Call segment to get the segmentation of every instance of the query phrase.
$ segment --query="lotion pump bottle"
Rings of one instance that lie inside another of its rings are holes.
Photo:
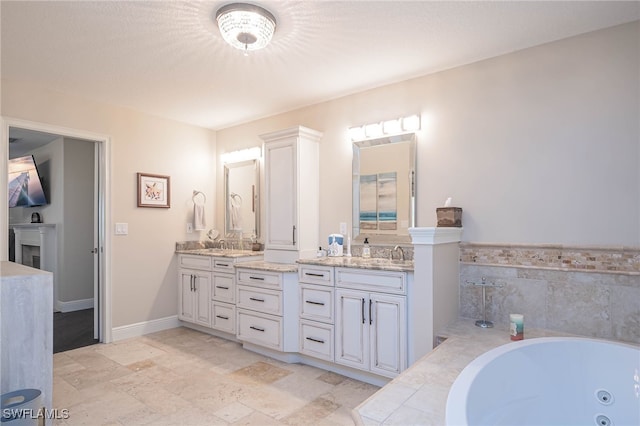
[[[368,238],[365,238],[363,245],[362,252],[362,257],[365,258],[369,258],[371,257],[369,241],[368,242]]]

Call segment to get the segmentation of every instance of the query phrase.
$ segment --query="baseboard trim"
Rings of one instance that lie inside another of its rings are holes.
[[[88,309],[94,308],[94,298],[85,299],[77,300],[66,302],[57,300],[55,304],[55,310],[65,313],[70,312]]]
[[[138,323],[112,328],[112,340],[115,341],[122,340],[134,337],[138,337],[147,334],[174,328],[181,326],[181,323],[178,319],[177,315]]]

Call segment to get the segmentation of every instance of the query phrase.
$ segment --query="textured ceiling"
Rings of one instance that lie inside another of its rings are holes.
[[[275,15],[278,25],[272,43],[266,48],[247,57],[224,43],[214,23],[215,10],[231,1],[180,2],[174,1],[74,1],[64,2],[2,1],[0,5],[1,23],[1,70],[3,78],[25,81],[90,98],[213,129],[218,129],[376,87],[590,31],[640,19],[640,2],[581,1],[527,2],[348,1],[344,2],[312,1],[257,1]]]

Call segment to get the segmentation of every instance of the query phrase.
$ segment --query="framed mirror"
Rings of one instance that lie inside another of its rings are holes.
[[[415,135],[411,133],[402,135],[354,142],[352,170],[353,176],[353,201],[352,233],[354,239],[360,241],[369,236],[376,235],[378,241],[403,241],[410,238],[408,229],[415,226],[416,162],[416,148]]]
[[[254,236],[258,239],[260,235],[259,194],[259,161],[255,159],[233,163],[224,164],[225,205],[225,235],[235,237],[250,238]]]

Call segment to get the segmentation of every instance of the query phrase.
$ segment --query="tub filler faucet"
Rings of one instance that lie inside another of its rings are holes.
[[[482,277],[480,283],[470,281],[466,281],[466,283],[476,286],[480,286],[482,289],[482,305],[483,319],[475,321],[475,325],[482,328],[491,328],[495,325],[491,321],[487,321],[486,316],[486,287],[503,287],[503,284],[496,284],[492,282],[487,282],[486,277]]]

